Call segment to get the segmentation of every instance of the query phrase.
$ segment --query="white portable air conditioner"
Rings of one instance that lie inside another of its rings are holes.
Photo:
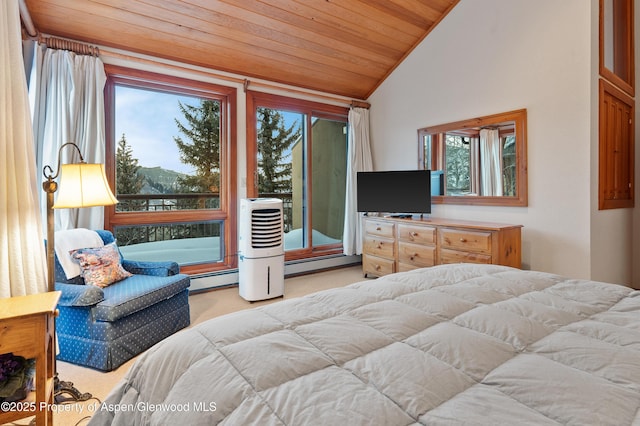
[[[283,226],[283,208],[281,199],[269,198],[250,198],[241,200],[239,228],[239,292],[241,297],[249,301],[255,301],[284,296],[284,249]]]

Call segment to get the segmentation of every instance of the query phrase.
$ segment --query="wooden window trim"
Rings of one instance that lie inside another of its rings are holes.
[[[599,72],[601,76],[631,96],[635,97],[635,79],[634,28],[634,0],[629,0],[624,3],[626,7],[618,9],[614,12],[617,15],[613,17],[614,23],[614,50],[619,50],[624,51],[622,57],[623,63],[622,65],[629,79],[624,79],[605,66],[605,53],[604,16],[604,0],[599,0]],[[615,25],[620,22],[623,25]]]
[[[192,274],[225,270],[237,267],[237,110],[237,89],[204,82],[111,65],[104,65],[107,76],[107,83],[105,89],[105,134],[106,140],[105,157],[105,166],[109,183],[115,189],[115,152],[116,146],[115,123],[115,84],[123,84],[128,86],[214,99],[221,101],[220,157],[221,169],[226,171],[221,175],[220,196],[220,210],[184,210],[172,212],[116,212],[115,206],[105,207],[104,228],[113,231],[116,225],[136,225],[157,224],[171,222],[184,222],[218,220],[224,220],[224,257],[221,262],[204,263],[195,265],[186,265],[181,267],[182,272]]]
[[[246,166],[246,183],[247,197],[257,197],[257,146],[255,142],[257,138],[256,108],[263,107],[285,110],[298,113],[307,114],[307,129],[311,129],[311,117],[344,119],[348,123],[348,108],[278,95],[267,93],[247,90],[246,95],[246,149],[247,153]],[[323,246],[313,246],[301,249],[289,250],[285,251],[285,261],[301,260],[309,258],[342,253],[344,244],[335,244]],[[306,163],[307,175],[311,177],[312,169],[312,156],[308,154]],[[312,199],[312,189],[309,180],[305,179],[308,199]],[[306,208],[306,223],[312,223],[312,208]]]

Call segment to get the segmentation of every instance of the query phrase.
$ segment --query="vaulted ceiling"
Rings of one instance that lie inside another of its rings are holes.
[[[42,34],[150,55],[236,74],[359,99],[366,99],[395,68],[429,33],[460,0],[23,0],[35,27]]]

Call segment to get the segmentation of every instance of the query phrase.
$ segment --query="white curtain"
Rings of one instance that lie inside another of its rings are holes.
[[[33,115],[37,162],[40,178],[44,166],[49,165],[57,173],[58,152],[61,145],[72,141],[78,145],[86,163],[105,163],[104,98],[103,94],[106,78],[102,61],[96,57],[76,54],[65,50],[50,49],[43,45],[39,45],[36,52],[35,69],[35,80],[30,86],[34,92],[35,102]],[[104,225],[104,211],[102,207],[79,209],[61,209],[56,211],[56,230],[77,228],[102,229]],[[62,164],[79,161],[77,154],[73,147],[65,147],[61,154]],[[42,218],[46,217],[46,194],[42,191],[41,204]]]
[[[481,154],[480,155],[481,150],[479,137],[470,137],[469,146],[470,152],[469,171],[470,195],[480,195],[481,193]]]
[[[29,104],[23,59],[18,0],[2,0],[0,4],[0,73],[0,285],[0,298],[32,294],[47,291],[46,268],[46,258],[41,220],[38,210],[38,195],[41,190],[36,179],[35,158]]]
[[[343,251],[345,255],[362,254],[362,213],[357,213],[357,195],[356,190],[357,176],[357,172],[362,171],[371,171],[373,167],[371,154],[369,132],[369,110],[364,108],[351,108],[348,118],[349,122],[346,185],[345,214],[343,237]]]
[[[481,186],[481,191],[480,195],[487,196],[499,196],[503,195],[502,158],[502,149],[498,129],[481,129],[480,134]]]

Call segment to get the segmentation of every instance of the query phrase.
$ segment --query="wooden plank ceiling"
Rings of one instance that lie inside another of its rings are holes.
[[[140,53],[228,72],[251,78],[258,78],[358,99],[366,99],[373,91],[455,5],[460,0],[26,0],[26,4],[36,29],[42,34]]]

